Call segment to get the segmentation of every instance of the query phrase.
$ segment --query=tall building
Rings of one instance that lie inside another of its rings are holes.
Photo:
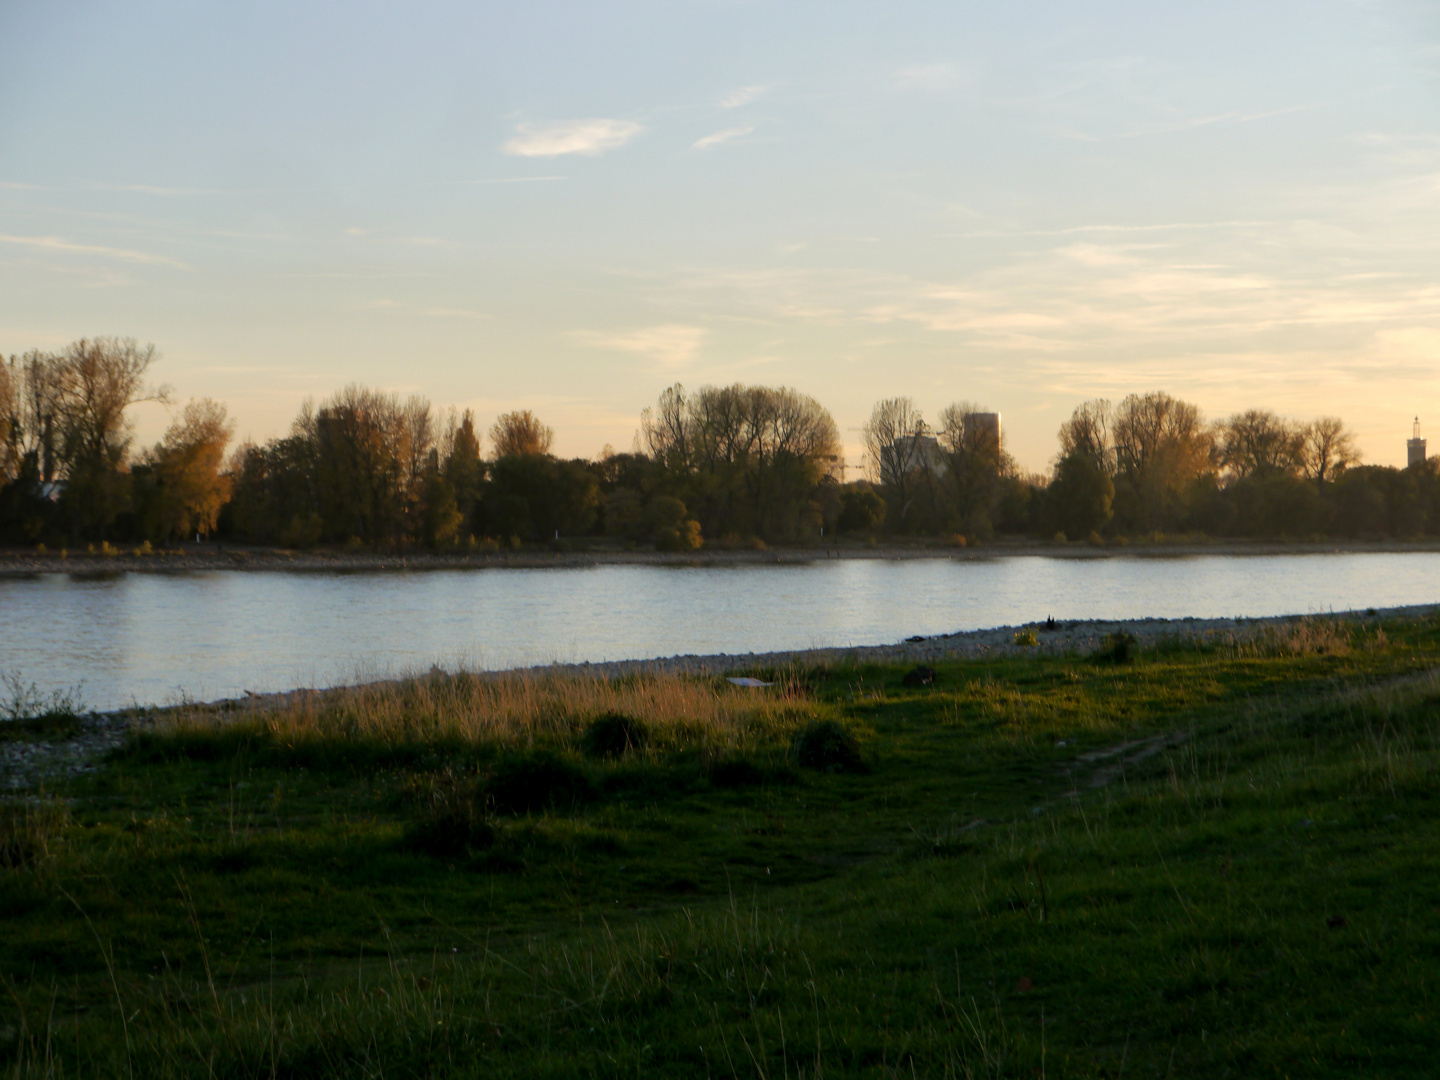
[[[1002,447],[1001,436],[1001,413],[973,412],[964,415],[964,435],[966,443],[971,449],[989,453],[998,461]]]
[[[1420,424],[1417,416],[1414,421],[1412,438],[1407,441],[1407,466],[1411,467],[1425,462],[1427,457],[1426,450],[1426,440],[1420,436]]]

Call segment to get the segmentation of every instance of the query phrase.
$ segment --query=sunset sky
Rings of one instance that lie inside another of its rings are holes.
[[[283,433],[301,402],[356,381],[475,410],[486,427],[502,410],[531,408],[558,430],[558,453],[594,456],[606,442],[628,450],[640,411],[672,382],[792,384],[830,407],[858,463],[859,430],[876,398],[908,394],[932,417],[958,399],[1003,412],[1008,447],[1029,470],[1050,465],[1057,426],[1080,400],[1159,388],[1198,403],[1211,419],[1257,404],[1299,419],[1338,413],[1356,430],[1367,462],[1401,464],[1413,414],[1440,449],[1440,4],[1390,0],[1142,3],[845,2],[61,4],[0,0],[0,354],[59,347],[82,335],[131,335],[160,349],[155,375],[184,398],[216,396],[257,441]],[[165,427],[163,408],[136,414],[146,442]]]

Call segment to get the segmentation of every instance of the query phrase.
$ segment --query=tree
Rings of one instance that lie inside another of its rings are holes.
[[[1186,515],[1186,495],[1195,480],[1214,469],[1214,440],[1197,407],[1160,391],[1127,396],[1115,410],[1110,427],[1115,459],[1115,516],[1122,529],[1145,531],[1177,527]]]
[[[1093,453],[1076,448],[1058,463],[1055,476],[1046,491],[1046,499],[1053,524],[1070,538],[1084,538],[1104,527],[1111,518],[1115,487],[1113,482]]]
[[[909,397],[897,397],[877,402],[864,428],[867,466],[872,476],[891,496],[901,523],[906,522],[914,508],[918,493],[927,482],[932,485],[937,443],[931,435],[920,411]]]
[[[988,420],[995,414],[979,405],[963,402],[950,405],[941,413],[938,440],[941,449],[947,524],[955,531],[987,537],[993,532],[995,512],[1005,486],[1004,480],[1015,471],[1013,462],[1002,450],[998,425]]]
[[[1253,476],[1293,475],[1301,461],[1303,431],[1268,409],[1251,409],[1231,416],[1217,425],[1221,462],[1237,480]]]
[[[1302,428],[1298,446],[1298,460],[1305,475],[1316,482],[1319,487],[1334,481],[1342,472],[1360,463],[1360,454],[1354,443],[1353,437],[1338,416],[1319,417]]]
[[[64,503],[76,530],[104,537],[108,528],[127,503],[125,464],[132,436],[126,410],[142,401],[168,402],[168,388],[147,386],[144,378],[155,358],[154,345],[140,346],[132,339],[100,338],[79,340],[67,348],[58,367],[58,399],[66,483]]]
[[[554,429],[542,424],[528,409],[502,414],[491,428],[490,436],[496,458],[531,455],[544,455],[549,453],[554,439]]]
[[[642,439],[660,476],[654,481],[664,494],[679,498],[694,512],[708,535],[748,534],[789,540],[820,528],[815,496],[820,483],[833,473],[840,458],[839,431],[829,413],[813,399],[790,388],[753,386],[705,387],[690,395],[678,384],[664,392],[657,407],[642,414]]]
[[[878,528],[883,524],[886,512],[886,502],[867,485],[855,484],[846,487],[841,496],[841,511],[836,525],[843,532],[863,532]]]
[[[449,431],[445,440],[444,477],[451,487],[457,511],[466,525],[471,522],[480,497],[486,469],[481,459],[480,440],[475,430],[473,411],[466,409],[457,424]]]
[[[1110,432],[1115,410],[1106,399],[1094,399],[1083,403],[1074,410],[1070,419],[1061,425],[1058,435],[1060,446],[1059,460],[1063,460],[1077,454],[1088,456],[1106,473],[1113,475],[1115,454]]]
[[[189,401],[148,457],[160,487],[162,539],[175,535],[208,534],[214,529],[221,509],[230,496],[231,477],[221,471],[227,446],[234,433],[234,426],[222,404],[207,398]]]

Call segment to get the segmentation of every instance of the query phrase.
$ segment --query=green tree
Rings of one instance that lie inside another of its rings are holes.
[[[1111,518],[1115,490],[1113,481],[1093,454],[1078,450],[1059,460],[1054,477],[1046,491],[1046,500],[1050,517],[1054,526],[1071,538],[1084,538],[1103,528]]]

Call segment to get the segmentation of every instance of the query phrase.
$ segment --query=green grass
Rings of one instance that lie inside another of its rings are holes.
[[[200,719],[134,741],[97,773],[55,791],[69,806],[24,865],[0,870],[0,1074],[20,1076],[1046,1076],[1431,1076],[1440,1042],[1440,677],[1440,623],[1308,628],[1248,645],[1137,651],[1129,662],[1079,657],[940,664],[934,687],[904,689],[901,667],[788,672],[785,701],[758,714],[728,698],[710,725],[598,745],[583,707],[521,739],[428,723],[397,740],[376,728],[306,720],[303,739],[250,718],[234,729]],[[505,784],[558,771],[568,778],[530,812],[506,812]],[[807,730],[859,750],[852,768],[810,767]],[[422,826],[451,814],[476,830],[439,847],[416,842]]]

